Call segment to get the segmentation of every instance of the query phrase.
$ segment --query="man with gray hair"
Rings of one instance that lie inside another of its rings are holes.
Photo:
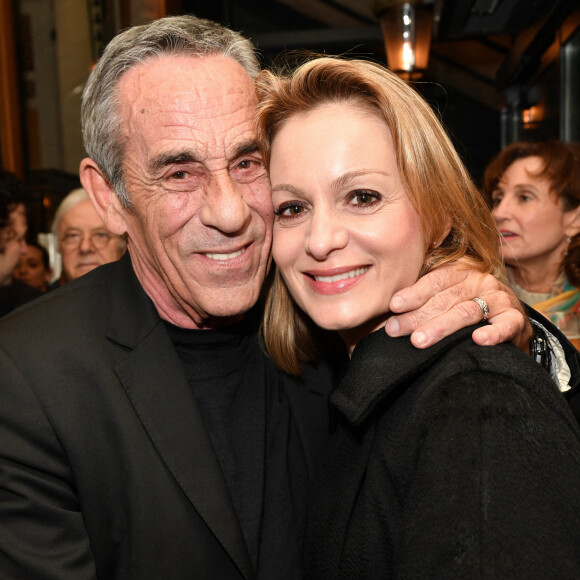
[[[328,437],[327,398],[334,370],[324,361],[306,367],[301,381],[279,373],[260,348],[258,333],[261,311],[255,306],[269,267],[273,217],[268,178],[256,145],[253,122],[255,102],[253,80],[259,68],[250,42],[215,23],[185,16],[168,18],[124,31],[109,44],[88,82],[83,96],[82,121],[88,158],[81,162],[80,177],[107,229],[128,238],[128,253],[118,262],[102,266],[0,323],[0,578],[84,579],[299,578],[302,574],[302,534],[308,486]],[[414,337],[425,346],[458,327],[482,320],[480,307],[468,298],[484,296],[495,324],[478,329],[477,341],[495,343],[509,335],[523,339],[524,318],[492,278],[443,270],[397,296],[407,307],[423,303],[439,288],[466,279],[413,314],[395,318],[401,333],[447,308],[452,310],[417,329]]]

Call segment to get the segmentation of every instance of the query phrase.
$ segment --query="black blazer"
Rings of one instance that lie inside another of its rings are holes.
[[[128,255],[120,261],[103,267],[51,293],[2,320],[0,330],[0,578],[146,580],[199,578],[234,579],[255,577],[234,509],[207,433],[171,341],[153,305],[133,273]],[[327,398],[331,378],[324,368],[310,368],[308,382],[285,379],[291,407],[305,449],[309,468],[313,470],[326,436]]]

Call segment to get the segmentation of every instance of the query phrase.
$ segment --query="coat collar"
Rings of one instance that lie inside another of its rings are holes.
[[[446,352],[458,343],[470,338],[473,331],[477,326],[470,326],[457,332],[426,349],[418,349],[413,346],[408,336],[395,338],[389,337],[383,328],[363,338],[356,346],[346,373],[340,385],[331,397],[332,404],[339,409],[352,424],[357,425],[363,422],[382,400],[397,389],[413,381],[414,378],[434,363]]]
[[[107,338],[127,349],[126,354],[115,366],[115,371],[144,428],[165,464],[196,510],[246,578],[253,578],[254,574],[242,533],[221,469],[199,410],[187,381],[180,361],[162,321],[153,304],[142,288],[133,270],[129,256],[125,255],[113,270],[113,282],[109,286],[110,315],[107,326]]]

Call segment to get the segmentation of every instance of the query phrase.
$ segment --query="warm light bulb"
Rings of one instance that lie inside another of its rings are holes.
[[[403,68],[408,71],[412,70],[414,63],[414,56],[412,48],[410,42],[405,42],[403,45]]]

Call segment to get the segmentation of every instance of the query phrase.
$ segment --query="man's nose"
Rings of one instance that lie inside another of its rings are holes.
[[[251,215],[251,211],[246,199],[248,185],[240,184],[234,181],[228,173],[213,174],[207,184],[204,203],[200,211],[200,220],[205,225],[216,229],[226,234],[234,234],[243,230],[249,222]]]
[[[349,238],[348,231],[340,217],[333,213],[322,209],[313,210],[308,233],[306,239],[306,251],[317,260],[325,260],[333,251],[344,248],[348,244]]]
[[[90,234],[86,235],[83,235],[80,242],[79,247],[79,251],[82,253],[88,253],[93,252],[95,251],[95,247],[92,242]]]

